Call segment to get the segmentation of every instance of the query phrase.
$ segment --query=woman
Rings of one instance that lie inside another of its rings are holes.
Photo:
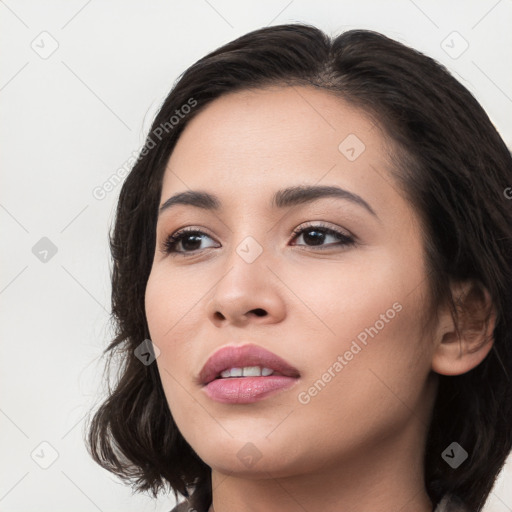
[[[313,26],[294,24],[265,28],[247,34],[200,59],[182,75],[160,109],[141,155],[122,188],[111,245],[113,258],[112,307],[119,331],[106,352],[122,355],[121,379],[93,418],[88,435],[89,451],[98,463],[143,491],[156,493],[167,486],[187,500],[174,511],[419,511],[480,511],[512,446],[512,339],[512,211],[505,191],[512,182],[512,157],[479,103],[441,64],[374,31],[348,30],[332,40]]]

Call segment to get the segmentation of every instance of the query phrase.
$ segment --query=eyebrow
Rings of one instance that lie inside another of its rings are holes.
[[[309,203],[322,198],[331,197],[347,200],[364,208],[375,217],[379,218],[370,205],[362,198],[356,194],[336,186],[294,186],[277,191],[274,195],[271,202],[271,207],[281,209],[302,204]],[[220,210],[222,203],[218,197],[210,193],[202,191],[190,190],[173,195],[162,204],[159,209],[159,215],[177,205],[188,205],[207,210],[214,211]]]

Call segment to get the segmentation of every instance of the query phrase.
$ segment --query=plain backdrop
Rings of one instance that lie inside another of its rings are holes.
[[[201,56],[246,32],[269,25],[300,21],[313,24],[333,35],[355,27],[377,30],[441,61],[477,97],[510,147],[512,142],[512,0],[449,1],[289,0],[268,1],[194,0],[188,2],[127,0],[68,0],[56,1],[0,0],[0,40],[3,51],[0,79],[2,181],[0,191],[0,218],[3,246],[1,256],[0,291],[2,355],[0,365],[0,508],[1,512],[117,511],[121,512],[168,511],[174,504],[173,496],[162,496],[156,501],[145,495],[137,495],[90,459],[83,444],[84,415],[98,403],[102,388],[102,351],[110,339],[110,257],[107,238],[120,186],[98,199],[92,192],[127,164],[143,143],[153,117],[178,76]],[[485,512],[512,511],[512,472],[509,463],[497,482]]]

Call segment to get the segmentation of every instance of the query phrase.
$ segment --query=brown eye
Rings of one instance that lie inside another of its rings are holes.
[[[200,246],[204,236],[211,239],[206,233],[196,229],[184,229],[166,237],[162,250],[165,254],[169,254],[173,253],[186,255],[188,253],[195,252],[201,250]]]
[[[337,245],[348,246],[356,244],[354,238],[341,232],[325,226],[319,225],[310,225],[310,226],[299,228],[293,232],[296,238],[303,237],[307,247],[322,246],[330,246]],[[327,237],[331,237],[335,239],[335,243],[324,244]]]

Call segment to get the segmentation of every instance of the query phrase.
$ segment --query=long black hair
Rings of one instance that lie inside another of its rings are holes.
[[[454,315],[460,313],[448,286],[450,280],[472,280],[488,289],[497,314],[493,349],[479,366],[461,376],[439,376],[439,386],[426,444],[424,461],[426,490],[435,505],[446,492],[455,495],[471,510],[480,511],[512,446],[512,203],[504,191],[512,185],[512,159],[509,151],[478,101],[442,65],[425,55],[379,33],[366,30],[351,30],[332,38],[311,25],[291,24],[258,29],[230,42],[196,62],[180,76],[158,112],[143,150],[123,185],[120,194],[114,228],[110,236],[112,256],[112,313],[117,333],[104,353],[120,358],[119,377],[88,426],[87,447],[96,462],[133,485],[137,491],[150,491],[155,495],[166,487],[188,498],[195,508],[207,506],[211,499],[211,471],[182,437],[169,411],[156,364],[145,366],[134,355],[134,351],[149,335],[144,306],[145,289],[154,256],[156,222],[164,170],[182,129],[206,105],[228,92],[271,85],[303,85],[319,88],[346,100],[377,120],[390,142],[390,153],[396,164],[396,178],[404,194],[421,217],[433,306],[448,299]],[[440,455],[455,440],[469,453],[468,461],[453,470]]]

